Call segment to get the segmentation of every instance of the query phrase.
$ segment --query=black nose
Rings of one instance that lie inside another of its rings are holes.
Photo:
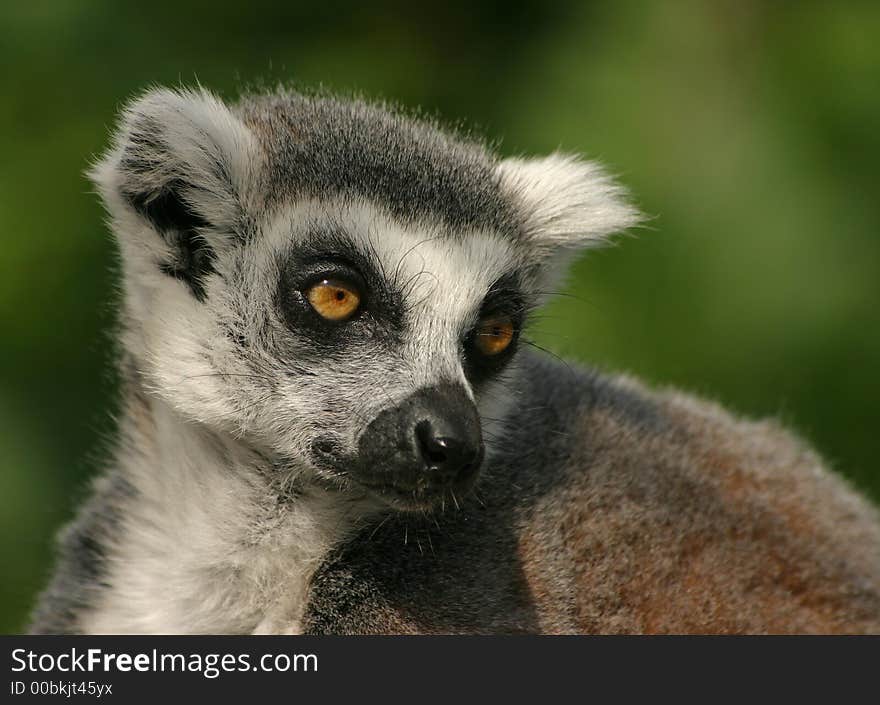
[[[427,469],[439,475],[439,479],[445,481],[454,479],[461,473],[466,473],[479,461],[481,453],[481,446],[474,443],[465,429],[456,429],[442,419],[423,419],[417,423],[415,428],[416,438],[421,457]]]
[[[422,388],[395,406],[384,410],[369,424],[359,440],[358,451],[359,461],[348,474],[368,487],[385,487],[387,495],[390,488],[407,497],[442,494],[447,489],[463,490],[470,485],[480,468],[484,453],[480,420],[473,401],[461,385],[446,383],[431,387]]]

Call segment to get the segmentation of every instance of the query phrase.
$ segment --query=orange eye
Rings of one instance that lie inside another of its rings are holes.
[[[330,280],[324,280],[309,288],[305,293],[307,299],[315,311],[324,318],[331,321],[343,321],[352,316],[357,310],[360,304],[360,295],[356,289],[349,284]]]
[[[480,323],[476,334],[475,343],[480,352],[488,356],[498,355],[508,348],[514,337],[514,325],[510,318],[503,317],[486,319]]]

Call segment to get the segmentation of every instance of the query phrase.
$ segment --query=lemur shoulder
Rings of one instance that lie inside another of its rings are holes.
[[[539,158],[501,158],[483,144],[386,105],[281,91],[226,104],[204,90],[152,89],[126,105],[111,146],[89,172],[109,213],[120,256],[123,294],[120,321],[123,408],[115,451],[74,521],[61,534],[57,569],[34,614],[31,630],[38,633],[349,633],[880,632],[880,521],[876,510],[831,472],[812,450],[773,422],[742,421],[715,405],[675,391],[650,391],[635,381],[564,365],[525,349],[522,327],[559,281],[569,258],[639,221],[623,192],[596,164],[560,154]]]

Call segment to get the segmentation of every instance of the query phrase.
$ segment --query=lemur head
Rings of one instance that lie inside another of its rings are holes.
[[[469,486],[498,438],[506,400],[512,398],[517,345],[528,312],[545,297],[570,254],[636,222],[620,190],[596,165],[559,155],[536,159],[500,159],[483,146],[386,107],[362,102],[285,93],[250,97],[231,107],[204,91],[152,89],[125,107],[112,146],[90,172],[109,212],[121,252],[125,298],[124,345],[150,390],[189,420],[243,438],[299,472],[371,494],[400,509],[424,508]]]

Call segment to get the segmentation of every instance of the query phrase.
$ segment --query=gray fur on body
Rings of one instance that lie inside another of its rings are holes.
[[[533,159],[500,159],[484,146],[379,105],[281,92],[226,105],[207,92],[155,89],[128,104],[111,148],[90,172],[107,208],[122,258],[124,405],[113,462],[60,540],[57,569],[34,614],[32,631],[39,633],[880,632],[880,522],[874,509],[825,469],[812,452],[773,424],[739,421],[712,405],[674,392],[654,393],[627,379],[601,377],[518,351],[503,371],[476,384],[463,368],[462,341],[497,282],[514,282],[525,309],[542,303],[573,254],[638,221],[619,188],[593,163],[562,155]],[[370,420],[415,392],[442,383],[462,386],[479,412],[488,456],[474,491],[422,514],[395,512],[345,471],[356,466],[360,437]],[[328,253],[354,258],[389,303],[389,314],[358,322],[356,332],[335,345],[290,323],[285,283],[313,258]],[[314,448],[332,446],[336,464],[322,463]]]

